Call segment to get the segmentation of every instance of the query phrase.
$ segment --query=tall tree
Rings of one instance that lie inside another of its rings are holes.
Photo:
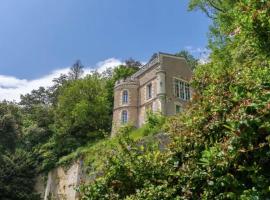
[[[61,90],[65,85],[69,83],[69,79],[68,75],[64,74],[62,74],[58,77],[53,79],[53,84],[52,86],[48,88],[49,93],[51,102],[53,106],[54,105],[55,106],[57,102],[57,99],[61,92]]]
[[[32,90],[31,93],[19,96],[21,100],[19,104],[24,106],[29,109],[30,109],[32,105],[46,105],[50,104],[50,100],[49,91],[47,90],[43,87],[38,87],[40,88],[36,90]]]
[[[88,75],[83,79],[76,80],[64,88],[58,98],[58,103],[56,109],[56,121],[55,125],[57,129],[57,133],[59,134],[60,143],[63,144],[68,141],[73,141],[73,144],[68,143],[63,149],[70,149],[71,146],[81,145],[93,140],[104,137],[104,133],[110,130],[111,119],[109,107],[109,103],[107,97],[107,92],[105,87],[106,81],[97,74],[91,74],[93,75]]]
[[[69,73],[68,74],[70,80],[77,80],[82,77],[83,73],[84,73],[83,69],[84,67],[81,62],[80,60],[77,60],[72,66],[70,69]]]
[[[187,51],[183,50],[175,54],[176,56],[180,57],[184,57],[187,61],[187,62],[193,71],[195,69],[198,64],[198,59],[197,59],[191,54]]]
[[[34,194],[35,178],[37,174],[35,168],[35,163],[33,158],[30,153],[20,149],[21,150],[17,149],[15,153],[10,153],[0,154],[0,199],[5,200],[39,200],[40,198],[39,194]]]
[[[13,152],[15,150],[18,139],[21,133],[21,114],[19,109],[15,104],[6,102],[2,102],[1,104],[0,102],[0,154],[2,149],[2,151],[9,151]]]
[[[130,58],[125,61],[125,66],[129,68],[134,68],[135,70],[139,70],[139,69],[142,65],[140,61],[137,61],[132,58]]]
[[[36,173],[35,166],[34,157],[32,156],[31,151],[27,152],[19,147],[22,140],[22,124],[23,116],[20,107],[15,104],[7,102],[1,102],[0,105],[0,199],[7,200],[30,200],[41,199],[33,193]]]

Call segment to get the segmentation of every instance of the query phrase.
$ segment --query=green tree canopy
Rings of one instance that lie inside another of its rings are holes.
[[[58,98],[58,104],[56,108],[56,125],[59,129],[59,131],[83,139],[91,138],[91,135],[98,131],[105,131],[109,129],[108,125],[111,119],[108,114],[109,113],[107,96],[108,94],[105,88],[106,81],[97,74],[92,75],[88,75],[83,79],[76,80],[71,84],[64,87],[60,94]]]
[[[2,149],[2,151],[14,151],[16,146],[17,141],[21,132],[20,128],[21,122],[21,116],[19,112],[19,110],[16,106],[16,105],[6,102],[2,102],[1,104],[0,102],[0,154]]]
[[[175,54],[176,56],[180,57],[184,57],[187,61],[187,62],[193,71],[195,69],[198,64],[198,59],[197,59],[191,54],[187,51],[183,50]]]

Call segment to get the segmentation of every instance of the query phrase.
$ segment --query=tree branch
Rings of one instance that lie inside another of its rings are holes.
[[[210,5],[210,6],[219,11],[225,13],[225,11],[224,10],[220,8],[216,5],[214,4],[216,3],[212,2],[212,0],[207,0]]]

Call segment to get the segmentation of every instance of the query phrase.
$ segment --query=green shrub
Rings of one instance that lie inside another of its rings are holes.
[[[82,195],[82,199],[122,199],[130,195],[136,194],[140,188],[155,186],[160,186],[160,191],[164,187],[162,186],[168,184],[164,177],[168,177],[172,173],[172,162],[165,162],[168,157],[169,153],[167,154],[161,153],[156,145],[138,145],[138,143],[128,137],[119,138],[119,143],[120,149],[115,150],[111,154],[107,156],[106,164],[103,170],[104,175],[88,185],[83,185],[79,188]]]

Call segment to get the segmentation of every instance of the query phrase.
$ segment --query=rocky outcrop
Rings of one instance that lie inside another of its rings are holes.
[[[45,200],[53,199],[54,200],[78,200],[79,198],[79,194],[76,189],[80,184],[83,180],[85,176],[83,172],[82,165],[83,164],[82,160],[78,160],[68,167],[58,167],[50,171],[48,174],[46,187],[44,191],[43,198]],[[43,190],[39,190],[40,193]]]

